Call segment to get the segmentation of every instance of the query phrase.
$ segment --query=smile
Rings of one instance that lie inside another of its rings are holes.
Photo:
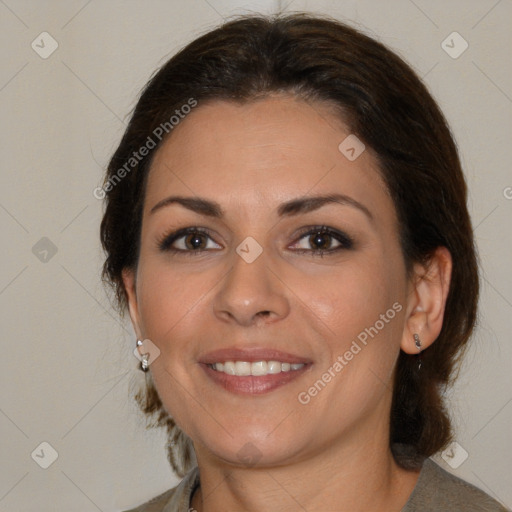
[[[241,376],[262,376],[284,372],[297,371],[304,367],[304,363],[289,364],[289,363],[272,360],[270,361],[257,361],[253,362],[241,361],[227,361],[223,363],[214,363],[208,366],[218,372],[222,372],[228,375]]]
[[[305,372],[310,371],[314,363],[308,356],[289,353],[269,347],[254,347],[231,347],[212,351],[199,357],[199,364],[209,380],[216,385],[231,393],[242,395],[259,395],[268,393],[299,379]]]
[[[311,363],[289,363],[272,360],[267,361],[256,361],[252,362],[242,361],[227,361],[223,363],[212,363],[200,365],[208,378],[215,384],[227,391],[239,395],[260,395],[268,393],[296,380],[312,367]]]

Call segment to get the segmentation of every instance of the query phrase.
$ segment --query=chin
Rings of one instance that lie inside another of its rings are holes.
[[[283,430],[279,435],[271,430],[275,426],[251,432],[248,428],[243,431],[232,432],[232,436],[225,432],[221,436],[209,434],[204,435],[201,445],[204,450],[226,464],[238,467],[273,467],[283,465],[296,458],[310,443],[303,439],[295,439],[291,437],[290,432]]]

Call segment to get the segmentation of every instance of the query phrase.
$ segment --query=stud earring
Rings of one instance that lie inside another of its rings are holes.
[[[414,334],[413,336],[416,348],[418,349],[418,370],[422,369],[421,368],[422,363],[421,358],[421,353],[422,349],[421,342],[420,338],[418,334]]]
[[[143,353],[141,357],[140,368],[143,372],[147,372],[149,369],[149,353]],[[143,341],[139,340],[137,340],[137,347],[143,346]]]

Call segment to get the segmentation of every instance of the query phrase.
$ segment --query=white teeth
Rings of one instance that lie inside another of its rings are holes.
[[[267,365],[269,375],[270,374],[276,374],[281,372],[282,368],[282,363],[281,363],[277,361],[269,361]]]
[[[282,372],[287,372],[300,369],[305,365],[302,363],[297,363],[293,364],[285,363],[273,360],[271,361],[259,361],[255,362],[235,361],[227,361],[223,363],[215,363],[210,366],[215,370],[229,375],[244,376],[262,376],[270,374],[276,374]]]
[[[266,364],[268,363],[264,361],[261,361],[257,362],[253,362],[251,365],[251,375],[256,376],[266,375],[268,372],[268,368],[269,364]]]
[[[231,375],[236,375],[235,370],[235,363],[231,361],[230,361],[223,363],[223,369],[224,373]]]
[[[242,376],[246,376],[251,375],[251,363],[249,362],[237,361],[235,363],[235,375]]]

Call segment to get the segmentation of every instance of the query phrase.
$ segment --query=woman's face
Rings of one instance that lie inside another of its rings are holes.
[[[162,403],[183,430],[191,437],[198,451],[234,464],[281,464],[301,460],[332,446],[387,430],[392,391],[392,377],[402,338],[409,287],[399,240],[395,207],[377,170],[376,158],[358,142],[351,138],[339,147],[350,134],[324,103],[309,103],[286,96],[276,96],[242,105],[218,101],[199,106],[180,123],[155,156],[148,179],[143,216],[140,257],[135,276],[125,274],[131,313],[139,339],[149,339],[161,351],[150,367]],[[192,232],[171,236],[187,227]],[[189,202],[168,199],[176,195]],[[331,197],[331,201],[310,198]]]

